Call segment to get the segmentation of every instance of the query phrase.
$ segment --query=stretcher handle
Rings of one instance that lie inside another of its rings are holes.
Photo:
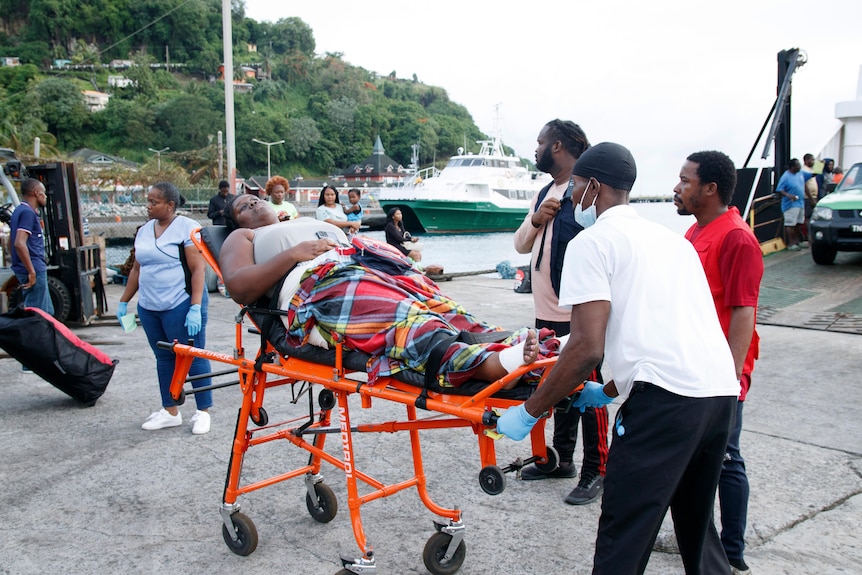
[[[497,421],[500,416],[496,412],[492,410],[487,411],[483,412],[482,423],[487,426],[496,426]]]
[[[157,343],[157,347],[168,350],[172,350],[174,345],[179,343],[177,339],[172,342],[158,341]],[[194,347],[194,339],[190,338],[187,342],[188,347]]]

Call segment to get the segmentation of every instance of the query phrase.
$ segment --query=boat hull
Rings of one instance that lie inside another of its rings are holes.
[[[432,234],[457,233],[469,233],[514,231],[520,226],[528,212],[528,208],[501,207],[489,202],[475,201],[403,200],[380,200],[384,214],[394,207],[401,209],[405,226],[409,231]]]

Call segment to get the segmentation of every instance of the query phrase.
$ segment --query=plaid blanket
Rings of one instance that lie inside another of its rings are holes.
[[[463,331],[485,333],[503,330],[479,320],[454,301],[441,293],[436,284],[421,274],[391,276],[357,264],[330,262],[308,270],[304,275],[287,311],[288,345],[297,346],[304,344],[310,330],[316,326],[332,346],[337,336],[347,348],[364,352],[372,356],[368,366],[369,381],[373,383],[378,377],[394,374],[407,369],[424,373],[435,336],[440,331],[455,335]],[[458,386],[469,379],[473,371],[492,354],[525,339],[529,330],[525,328],[516,332],[500,343],[471,344],[456,342],[449,346],[441,361],[438,377],[442,386]]]

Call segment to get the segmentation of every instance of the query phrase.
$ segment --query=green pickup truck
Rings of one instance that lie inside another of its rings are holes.
[[[828,265],[833,263],[838,251],[862,251],[862,163],[856,163],[846,172],[844,177],[833,192],[820,199],[814,208],[809,223],[809,236],[812,258],[817,264]]]

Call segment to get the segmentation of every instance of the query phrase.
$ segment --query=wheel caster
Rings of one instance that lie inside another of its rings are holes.
[[[312,518],[321,523],[328,523],[337,515],[338,505],[336,497],[332,489],[327,485],[323,483],[318,483],[314,485],[317,502],[315,502],[309,493],[306,493],[306,502],[307,508]]]
[[[181,390],[179,396],[174,400],[177,406],[181,406],[185,404],[186,398],[186,394],[184,390]]]
[[[462,565],[466,555],[466,544],[461,541],[451,558],[446,561],[445,556],[452,538],[449,534],[438,532],[431,536],[425,546],[423,553],[423,561],[427,569],[434,575],[450,575],[456,573]]]
[[[551,446],[546,446],[547,456],[547,462],[543,463],[535,463],[535,466],[544,473],[551,473],[559,467],[560,458],[557,450]]]
[[[334,394],[331,390],[327,389],[322,389],[319,394],[318,398],[318,402],[320,407],[323,411],[328,411],[335,407],[336,403]]]
[[[262,406],[258,410],[258,416],[259,417],[255,418],[252,411],[251,415],[250,415],[252,422],[256,425],[260,427],[267,425],[268,421],[268,415],[266,411]]]
[[[480,485],[483,491],[490,495],[498,495],[504,491],[506,482],[503,472],[498,466],[491,465],[483,468],[480,472],[479,477]]]
[[[258,535],[254,524],[251,519],[241,512],[237,512],[231,515],[231,520],[237,539],[233,539],[226,525],[222,524],[222,529],[224,541],[233,553],[242,556],[247,556],[254,552],[258,543]]]

